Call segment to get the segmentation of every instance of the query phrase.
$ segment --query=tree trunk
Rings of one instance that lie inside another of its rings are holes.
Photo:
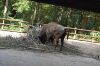
[[[3,15],[5,18],[7,15],[8,4],[8,0],[6,0],[5,3]]]
[[[31,19],[32,17],[32,22],[31,20],[32,25],[33,25],[36,18],[37,10],[37,2],[36,5],[34,7],[34,14],[33,12]]]
[[[8,0],[5,0],[5,4],[4,8],[3,17],[6,18],[7,16],[8,4]],[[6,20],[3,20],[3,25],[5,21]],[[5,26],[2,26],[2,30],[3,28]]]

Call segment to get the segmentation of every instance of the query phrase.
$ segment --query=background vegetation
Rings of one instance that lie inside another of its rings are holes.
[[[28,21],[28,23],[23,23],[22,25],[24,26],[29,25],[33,25],[37,23],[43,24],[46,23],[53,21],[54,21],[65,26],[65,27],[69,27],[82,29],[93,30],[100,31],[100,13],[89,12],[87,11],[74,9],[65,7],[50,5],[51,4],[38,3],[33,1],[27,0],[0,0],[0,18],[4,18],[17,19]],[[6,21],[4,21],[0,20],[0,23],[2,23],[16,25],[21,25],[20,22]],[[13,26],[3,26],[3,29],[11,30],[15,30],[19,31],[20,28]],[[85,34],[86,35],[90,35],[87,37],[90,38],[92,37],[88,37],[93,34],[90,32],[80,32],[78,31],[77,33]],[[100,32],[96,33],[94,33],[98,36],[100,36]],[[24,31],[27,29],[25,28],[23,29],[21,30]],[[95,39],[99,41],[100,41],[100,37],[99,39]],[[2,28],[2,26],[0,26],[1,30]]]

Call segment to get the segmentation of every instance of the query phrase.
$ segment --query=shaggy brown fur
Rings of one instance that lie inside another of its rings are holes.
[[[61,39],[61,47],[60,47],[60,50],[62,50],[63,44],[64,43],[64,39],[66,34],[67,34],[67,36],[69,35],[69,30],[67,29],[63,26],[53,22],[51,22],[49,23],[42,28],[41,32],[40,32],[40,36],[39,36],[40,40],[42,43],[45,43],[46,41],[50,41],[51,40],[51,41],[55,45],[55,49],[57,46],[60,38]],[[68,31],[66,32],[66,31]],[[67,37],[68,38],[68,37]]]

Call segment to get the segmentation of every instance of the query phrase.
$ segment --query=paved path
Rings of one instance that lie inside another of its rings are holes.
[[[100,66],[100,61],[90,58],[83,57],[79,56],[69,55],[65,55],[58,53],[41,53],[37,52],[25,51],[20,51],[12,49],[0,49],[0,66]]]

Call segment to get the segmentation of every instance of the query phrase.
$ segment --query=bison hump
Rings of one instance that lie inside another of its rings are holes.
[[[64,30],[65,29],[64,26],[58,24],[57,26],[57,30]]]

